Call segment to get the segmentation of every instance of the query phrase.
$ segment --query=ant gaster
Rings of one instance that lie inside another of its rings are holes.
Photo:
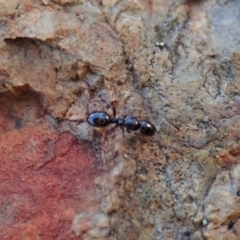
[[[152,136],[155,134],[156,130],[155,126],[149,121],[148,120],[144,120],[140,121],[136,118],[135,117],[125,118],[119,118],[111,117],[110,115],[103,111],[96,111],[89,114],[86,120],[91,126],[98,127],[105,127],[111,124],[115,124],[123,129],[126,128],[127,133],[128,132],[135,131],[139,130],[141,134],[148,136]]]

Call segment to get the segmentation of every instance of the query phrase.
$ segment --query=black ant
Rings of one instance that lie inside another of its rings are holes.
[[[125,118],[119,118],[111,117],[110,115],[103,111],[96,111],[89,114],[86,120],[91,126],[98,127],[105,127],[111,124],[115,124],[120,127],[124,130],[124,126],[125,127],[127,132],[135,131],[140,130],[140,133],[147,136],[152,136],[155,134],[156,130],[155,126],[149,121],[148,120],[144,120],[140,121],[136,118],[135,117]]]

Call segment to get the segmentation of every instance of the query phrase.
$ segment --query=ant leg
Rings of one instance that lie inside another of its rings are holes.
[[[122,137],[125,137],[125,131],[124,127],[121,127],[122,133]]]
[[[129,133],[130,133],[132,132],[133,131],[128,128],[125,130]]]
[[[174,150],[178,153],[183,156],[185,152],[182,148],[181,150],[181,147],[171,144],[167,144],[163,142],[162,141],[159,135],[157,133],[156,136],[160,147],[170,148]]]
[[[116,116],[116,110],[112,105],[112,112],[114,119]]]
[[[115,125],[114,126],[109,128],[109,129],[106,130],[106,135],[108,135],[112,132],[116,130],[115,129],[119,126]]]

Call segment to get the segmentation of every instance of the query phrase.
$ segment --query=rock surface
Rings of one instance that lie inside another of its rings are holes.
[[[148,239],[240,239],[239,221],[240,205],[240,114],[240,27],[240,2],[227,0],[197,0],[110,1],[80,0],[6,1],[0,0],[0,112],[0,239]],[[123,136],[120,129],[109,127],[100,131],[88,125],[85,120],[88,113],[94,110],[103,110],[112,114],[112,106],[117,110],[117,116],[135,116],[141,119],[149,119],[156,125],[157,133],[154,137],[146,137],[134,132]]]

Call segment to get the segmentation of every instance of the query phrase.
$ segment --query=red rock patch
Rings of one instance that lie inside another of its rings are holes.
[[[69,133],[58,133],[49,126],[47,120],[42,118],[29,123],[29,119],[35,120],[33,116],[21,114],[21,108],[18,110],[10,106],[7,108],[3,108],[3,113],[0,117],[1,128],[0,129],[0,228],[0,239],[74,239],[75,237],[71,230],[71,225],[74,215],[86,209],[94,208],[96,204],[93,181],[96,174],[93,164],[94,157],[91,151],[86,144],[79,141]],[[23,124],[15,125],[16,118],[9,118],[10,113],[15,116],[17,115]]]

